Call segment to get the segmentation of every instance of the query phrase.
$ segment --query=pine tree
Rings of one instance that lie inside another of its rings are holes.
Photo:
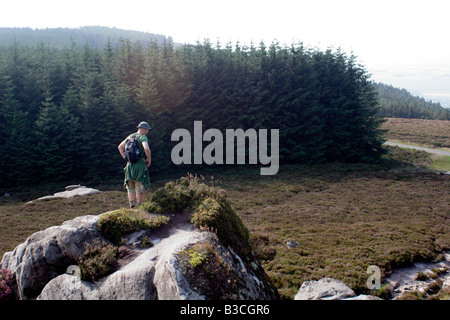
[[[159,113],[164,111],[164,107],[161,101],[161,97],[157,87],[158,83],[157,68],[157,62],[159,58],[158,45],[154,43],[147,49],[145,58],[144,69],[140,77],[137,81],[134,92],[135,97],[137,102],[146,109],[155,113]]]
[[[47,92],[38,119],[36,120],[37,138],[37,147],[39,158],[38,165],[42,172],[42,178],[49,180],[66,180],[73,176],[74,156],[77,146],[75,142],[78,129],[78,120],[71,115],[67,107],[63,105],[58,106],[53,102],[53,98],[49,92]]]
[[[25,182],[34,182],[33,160],[31,156],[34,150],[33,145],[31,125],[27,112],[24,111],[22,106],[13,94],[14,88],[11,80],[6,79],[5,87],[3,95],[0,99],[0,113],[3,119],[0,124],[1,147],[0,160],[1,165],[0,170],[0,184],[10,187],[21,184]]]

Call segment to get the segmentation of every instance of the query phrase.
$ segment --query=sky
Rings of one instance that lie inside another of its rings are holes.
[[[172,37],[175,43],[194,43],[198,40],[210,39],[214,43],[218,40],[223,44],[239,41],[243,44],[259,44],[262,39],[268,45],[275,40],[282,44],[302,43],[306,46],[319,49],[340,48],[347,53],[356,55],[359,61],[372,76],[373,80],[406,89],[411,92],[450,107],[450,43],[448,36],[450,29],[450,2],[445,0],[271,0],[122,0],[3,0],[0,9],[0,27],[56,28],[61,27],[103,26],[161,34]]]

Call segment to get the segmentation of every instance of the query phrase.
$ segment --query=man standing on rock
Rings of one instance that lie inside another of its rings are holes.
[[[151,128],[147,122],[141,122],[138,126],[138,131],[130,135],[118,145],[118,150],[124,159],[128,160],[125,152],[128,141],[133,138],[136,139],[140,155],[141,155],[137,161],[133,163],[129,161],[124,169],[125,174],[124,185],[127,189],[129,203],[131,208],[141,205],[144,199],[144,191],[150,188],[150,180],[147,167],[149,167],[151,163],[151,154],[148,142],[147,134]]]

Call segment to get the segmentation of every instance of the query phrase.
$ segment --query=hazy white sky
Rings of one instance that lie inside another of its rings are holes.
[[[450,100],[450,46],[449,35],[450,1],[444,0],[269,0],[120,0],[3,0],[0,9],[0,27],[29,27],[36,28],[77,27],[89,25],[97,25],[162,34],[173,37],[175,42],[194,42],[208,37],[214,43],[218,38],[223,43],[239,41],[248,44],[252,41],[258,45],[261,39],[268,45],[276,38],[281,44],[301,41],[308,47],[340,47],[349,54],[353,52],[372,75],[374,80],[394,85],[425,96],[447,96]]]

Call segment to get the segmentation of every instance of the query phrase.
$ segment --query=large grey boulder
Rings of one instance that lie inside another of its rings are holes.
[[[58,300],[62,299],[75,300],[148,300],[156,299],[161,300],[203,300],[208,298],[196,291],[195,286],[186,279],[179,267],[177,253],[191,245],[201,243],[215,244],[217,252],[224,258],[230,269],[234,269],[240,280],[241,285],[237,296],[243,299],[272,299],[276,297],[275,293],[270,291],[270,286],[260,280],[249,270],[243,270],[238,257],[232,251],[220,245],[216,235],[210,232],[202,232],[195,230],[175,230],[169,237],[162,239],[152,239],[152,241],[158,242],[155,246],[141,251],[138,257],[119,270],[101,279],[96,283],[81,280],[76,276],[64,274],[53,279],[45,286],[38,298],[40,300]]]
[[[316,281],[305,281],[302,285],[297,294],[295,295],[294,300],[383,300],[380,298],[375,296],[369,295],[360,295],[356,296],[354,291],[348,287],[345,283],[340,280],[335,279],[331,278],[323,278]]]
[[[230,248],[223,245],[214,233],[198,230],[190,223],[167,227],[167,231],[149,235],[154,246],[144,249],[132,246],[143,232],[128,235],[128,244],[122,247],[131,252],[120,264],[113,273],[94,282],[81,280],[77,273],[69,274],[71,270],[75,270],[78,259],[83,252],[86,244],[105,239],[97,230],[98,216],[84,216],[66,222],[60,226],[54,227],[35,233],[13,251],[5,254],[0,267],[10,269],[16,278],[18,295],[17,299],[64,300],[167,300],[184,299],[193,300],[210,298],[199,292],[195,279],[187,279],[181,268],[178,253],[194,244],[207,243],[213,250],[233,276],[237,284],[233,293],[235,299],[276,299],[280,296],[268,279],[256,258],[249,262],[246,258],[246,263]]]
[[[188,231],[178,230],[173,232],[170,236],[163,239],[151,239],[157,244],[150,248],[141,250],[136,258],[115,272],[95,282],[83,281],[76,275],[63,274],[55,278],[45,286],[38,298],[40,300],[142,300],[165,299],[181,299],[185,298],[198,299],[202,298],[194,293],[186,294],[189,290],[188,286],[177,279],[177,272],[170,260],[175,253],[191,243],[198,241],[200,233],[193,230]]]
[[[83,253],[86,243],[91,243],[96,239],[102,237],[97,229],[98,216],[82,216],[66,222],[59,226],[50,227],[45,230],[34,233],[23,243],[19,245],[11,252],[5,253],[1,262],[0,267],[11,270],[15,278],[17,289],[17,298],[22,299],[33,299],[40,293],[42,289],[50,280],[66,271],[68,266],[75,264],[80,255]]]
[[[323,278],[316,281],[305,281],[302,285],[297,294],[295,295],[294,300],[340,300],[356,296],[353,290],[352,290],[340,280],[329,278]]]

